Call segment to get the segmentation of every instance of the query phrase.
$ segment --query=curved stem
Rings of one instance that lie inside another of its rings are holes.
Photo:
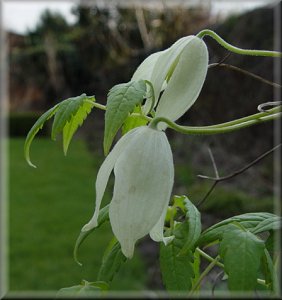
[[[195,36],[202,38],[207,35],[211,37],[215,40],[222,46],[226,49],[232,52],[242,55],[260,56],[275,57],[282,57],[282,53],[280,52],[275,51],[259,50],[252,50],[239,48],[232,45],[228,43],[213,31],[208,29],[206,29],[201,31]]]
[[[269,110],[266,112],[259,113],[252,115],[239,119],[224,123],[208,126],[197,127],[195,126],[182,126],[175,123],[171,121],[164,117],[159,117],[152,120],[149,127],[157,129],[157,123],[163,122],[167,124],[170,128],[184,134],[199,135],[204,135],[226,133],[230,132],[268,121],[273,120],[281,116],[280,107]]]
[[[194,285],[191,291],[191,293],[192,295],[194,291],[196,291],[204,277],[212,270],[217,263],[220,257],[218,255],[207,267],[201,274],[200,276]]]
[[[92,104],[93,106],[102,110],[106,110],[106,106],[98,103],[96,102],[94,102],[86,100],[85,101]],[[141,117],[142,118],[148,121],[152,121],[152,118],[139,113],[132,113],[131,116]]]

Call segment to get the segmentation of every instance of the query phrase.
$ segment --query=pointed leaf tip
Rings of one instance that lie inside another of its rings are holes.
[[[30,147],[33,140],[36,135],[40,129],[42,129],[43,126],[45,122],[53,116],[56,112],[58,108],[58,105],[56,105],[50,109],[43,114],[35,123],[30,130],[27,135],[24,146],[24,156],[28,164],[32,167],[36,168],[36,166],[31,162],[30,157]]]
[[[115,86],[110,90],[108,94],[107,105],[107,109],[105,115],[105,120],[104,145],[104,152],[106,156],[108,154],[115,136],[117,132],[125,121],[130,113],[132,113],[136,105],[141,103],[146,93],[146,84],[144,80],[139,80],[137,81],[131,81],[127,83],[119,84]]]

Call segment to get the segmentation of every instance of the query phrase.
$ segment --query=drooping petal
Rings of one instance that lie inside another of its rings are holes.
[[[132,138],[136,133],[136,129],[133,129],[121,138],[116,144],[113,149],[108,155],[105,159],[98,172],[95,186],[96,190],[96,195],[95,210],[92,218],[87,224],[83,226],[82,231],[87,231],[97,226],[97,221],[99,213],[101,202],[111,173],[118,158],[125,148],[127,146],[132,142]]]
[[[208,51],[204,42],[200,39],[194,36],[185,46],[179,58],[179,60],[158,105],[156,112],[156,117],[165,117],[173,121],[177,120],[180,117],[191,107],[198,97],[203,85],[206,75],[208,67]],[[158,129],[165,129],[167,125],[160,123]]]
[[[125,256],[132,257],[136,241],[150,232],[160,218],[171,194],[173,183],[174,174],[173,161],[170,145],[164,132],[159,131],[146,127],[139,127],[138,129],[141,133],[135,141],[128,146],[119,157],[114,167],[115,178],[114,193],[109,212],[111,225],[114,233],[121,245],[122,250]]]
[[[150,232],[150,235],[151,239],[157,242],[162,242],[166,245],[171,241],[175,238],[174,237],[172,234],[172,236],[164,237],[163,230],[164,232],[164,226],[165,218],[167,211],[167,209],[169,202],[170,199],[168,199],[167,204],[164,208],[162,214],[160,218],[156,224],[152,229]]]

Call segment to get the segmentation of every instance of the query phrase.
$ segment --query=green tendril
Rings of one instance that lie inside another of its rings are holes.
[[[175,123],[164,117],[159,117],[152,120],[150,124],[151,128],[157,129],[158,123],[163,122],[167,124],[170,128],[176,131],[184,134],[197,135],[206,135],[226,133],[234,131],[254,125],[264,122],[273,120],[281,117],[281,107],[277,107],[272,109],[265,112],[262,112],[228,122],[209,126],[202,126],[198,127],[194,126],[182,126]]]
[[[260,56],[275,57],[282,57],[282,53],[280,52],[275,51],[259,50],[252,50],[239,48],[232,45],[228,43],[213,31],[208,29],[207,29],[200,31],[196,36],[202,39],[203,37],[207,35],[211,37],[215,40],[222,46],[231,52],[233,52],[242,55]]]

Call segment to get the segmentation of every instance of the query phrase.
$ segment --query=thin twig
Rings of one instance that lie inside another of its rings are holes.
[[[213,166],[216,177],[217,178],[219,178],[219,175],[217,165],[216,165],[214,157],[212,152],[209,146],[208,149],[208,150]]]
[[[219,272],[215,278],[213,284],[212,289],[211,293],[212,291],[212,295],[214,298],[214,294],[215,288],[219,280],[222,280],[222,278],[220,278],[223,274],[224,276],[224,271],[220,271],[222,272]]]
[[[251,72],[247,71],[243,69],[229,64],[219,63],[214,63],[209,65],[209,68],[216,67],[224,67],[231,70],[239,72],[243,74],[251,77],[264,83],[272,86],[276,88],[280,88],[282,87],[280,84],[276,83],[273,82],[266,79]]]
[[[214,182],[210,189],[208,191],[205,195],[202,200],[200,200],[198,204],[197,205],[196,204],[197,208],[203,204],[214,189],[217,184],[222,181],[228,180],[235,177],[236,176],[243,173],[244,172],[254,165],[261,161],[263,159],[270,154],[280,147],[282,144],[280,143],[271,149],[267,151],[261,155],[251,162],[240,169],[226,176],[221,177],[215,176],[217,177],[211,177],[203,175],[197,175],[199,178],[213,180]]]
[[[248,164],[240,169],[226,176],[220,177],[219,178],[206,176],[204,175],[197,175],[199,178],[208,179],[216,181],[224,181],[232,178],[242,173],[260,161],[268,155],[270,154],[281,146],[282,144],[280,143],[271,149],[267,151]]]
[[[230,51],[229,53],[226,54],[219,62],[208,65],[208,69],[209,68],[215,67],[225,62],[231,55]]]

